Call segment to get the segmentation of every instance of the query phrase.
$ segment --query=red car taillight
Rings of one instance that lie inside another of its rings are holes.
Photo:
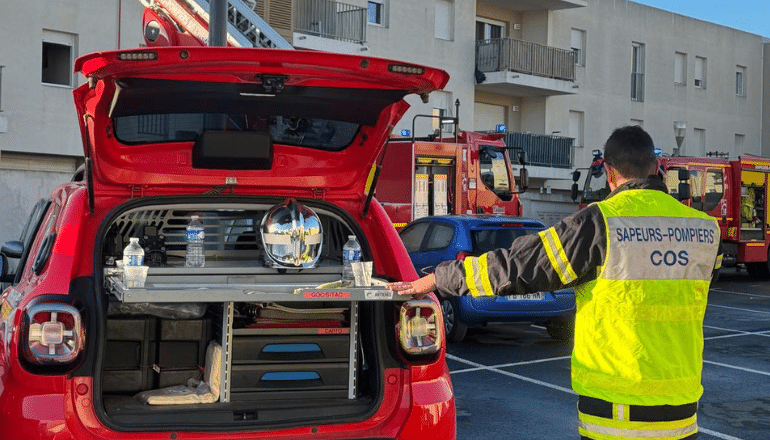
[[[407,301],[401,305],[397,327],[400,344],[405,353],[410,356],[417,355],[432,354],[438,352],[442,346],[443,330],[440,324],[440,318],[441,311],[438,305],[432,301],[423,299]]]
[[[48,303],[43,303],[28,307],[23,318],[21,338],[19,344],[25,360],[36,365],[62,365],[74,361],[83,348],[84,337],[80,312],[75,307],[66,304]]]

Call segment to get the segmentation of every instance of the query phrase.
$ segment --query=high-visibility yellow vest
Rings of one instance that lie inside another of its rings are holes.
[[[607,251],[604,266],[598,268],[597,279],[575,288],[576,302],[575,346],[571,364],[573,389],[579,394],[616,403],[647,406],[674,405],[696,402],[703,393],[701,382],[703,339],[702,323],[707,303],[708,288],[717,259],[720,231],[716,220],[704,213],[687,207],[663,192],[648,190],[625,190],[597,204],[604,217],[607,236]]]

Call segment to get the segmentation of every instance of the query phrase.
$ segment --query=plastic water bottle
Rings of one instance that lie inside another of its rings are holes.
[[[124,248],[123,253],[123,263],[124,267],[131,266],[139,266],[143,265],[144,261],[144,252],[143,248],[139,244],[138,237],[130,237],[130,241],[128,245]]]
[[[127,287],[140,287],[144,282],[140,268],[143,264],[144,260],[144,250],[139,244],[137,237],[130,237],[129,244],[124,248],[123,252],[124,280]]]
[[[343,247],[343,267],[342,280],[353,280],[355,279],[352,267],[352,262],[357,261],[355,262],[361,261],[361,247],[357,240],[355,235],[349,235],[348,240]]]
[[[205,263],[204,246],[204,241],[205,235],[203,226],[197,215],[192,215],[189,223],[186,229],[186,267],[204,267]]]

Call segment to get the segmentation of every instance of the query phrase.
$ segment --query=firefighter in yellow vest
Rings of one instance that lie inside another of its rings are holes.
[[[608,440],[651,438],[660,439],[693,439],[697,437],[697,403],[703,392],[701,381],[703,342],[703,321],[712,273],[721,266],[720,230],[714,218],[686,206],[667,194],[666,187],[658,175],[653,142],[650,136],[638,125],[615,129],[605,144],[605,167],[611,192],[605,200],[591,205],[537,235],[524,236],[514,241],[510,249],[500,249],[475,257],[440,264],[433,274],[412,282],[393,283],[387,286],[401,294],[421,297],[432,291],[445,295],[469,295],[478,296],[511,295],[574,287],[576,298],[575,339],[571,362],[572,385],[578,396],[579,433],[583,439]]]

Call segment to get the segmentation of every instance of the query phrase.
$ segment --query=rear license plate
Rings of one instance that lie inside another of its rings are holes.
[[[542,291],[537,293],[532,293],[520,295],[514,295],[504,296],[505,299],[511,301],[539,301],[545,299],[545,295]]]

